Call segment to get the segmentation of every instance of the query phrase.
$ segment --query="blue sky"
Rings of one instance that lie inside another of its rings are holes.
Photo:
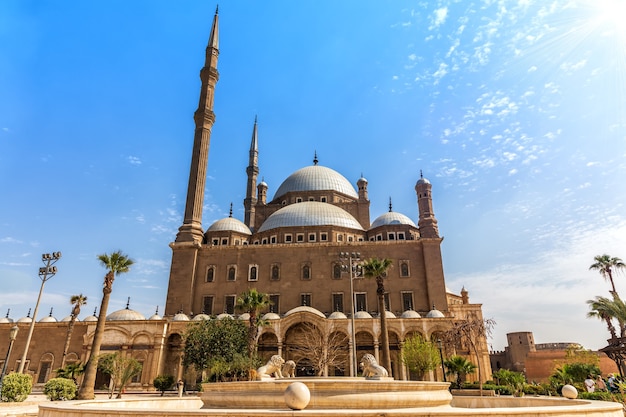
[[[483,303],[484,316],[496,320],[492,348],[503,349],[508,332],[533,331],[536,343],[577,342],[594,349],[604,346],[609,335],[601,321],[586,319],[588,298],[608,295],[609,284],[588,268],[595,255],[606,253],[626,259],[625,177],[626,164],[626,38],[624,2],[616,0],[424,1],[245,1],[220,3],[220,75],[215,102],[216,119],[210,148],[204,226],[227,215],[231,201],[237,218],[242,219],[248,148],[255,115],[259,118],[260,175],[268,184],[270,197],[290,173],[311,163],[316,150],[321,164],[333,168],[355,184],[361,173],[368,179],[372,219],[385,212],[391,196],[394,210],[418,219],[414,185],[421,169],[433,185],[434,210],[439,221],[447,285],[457,294],[464,285],[472,302]],[[137,262],[131,271],[116,280],[109,312],[124,307],[130,295],[132,308],[148,316],[164,305],[171,253],[168,247],[182,221],[201,70],[215,4],[198,1],[6,1],[0,2],[0,270],[0,315],[10,308],[13,319],[25,316],[37,299],[42,252],[62,251],[58,274],[46,284],[38,316],[46,316],[52,306],[57,319],[70,314],[69,296],[82,292],[90,299],[81,316],[91,314],[100,301],[104,272],[95,256],[121,248]],[[623,275],[617,279],[617,290],[626,293]]]

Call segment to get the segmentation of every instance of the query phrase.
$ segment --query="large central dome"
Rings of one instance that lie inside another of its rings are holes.
[[[317,191],[332,190],[352,197],[359,198],[354,188],[347,179],[337,172],[327,167],[316,165],[301,168],[289,176],[280,186],[274,195],[274,199],[283,196],[289,192],[306,191]]]
[[[315,202],[302,202],[283,207],[268,217],[266,221],[259,227],[258,233],[277,228],[286,227],[313,226],[336,226],[359,230],[364,230],[358,222],[352,215],[340,208],[327,203]]]

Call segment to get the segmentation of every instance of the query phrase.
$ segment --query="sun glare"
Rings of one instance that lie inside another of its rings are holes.
[[[626,42],[626,0],[592,0],[590,3],[591,7],[597,12],[595,18],[597,26],[607,35],[618,35],[621,42]]]

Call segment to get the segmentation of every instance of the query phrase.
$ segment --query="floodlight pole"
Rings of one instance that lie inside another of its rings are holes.
[[[356,252],[340,252],[340,259],[349,263],[343,266],[349,268],[350,280],[351,310],[351,339],[352,347],[351,370],[351,376],[356,376],[358,373],[357,350],[355,331],[355,297],[353,285],[353,281],[355,277],[360,275],[360,270],[359,265],[355,262],[360,261],[360,253]]]
[[[61,258],[61,252],[55,252],[51,254],[50,253],[42,254],[42,262],[46,265],[40,268],[38,274],[41,280],[41,285],[38,297],[32,319],[30,325],[23,354],[19,364],[18,373],[23,373],[26,360],[37,316],[38,309],[45,282],[53,277],[57,273],[57,268],[53,265]]]

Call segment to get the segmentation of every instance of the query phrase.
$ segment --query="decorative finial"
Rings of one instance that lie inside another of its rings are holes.
[[[420,170],[420,178],[423,178],[423,173],[421,169]]]
[[[49,317],[52,317],[53,312],[53,308],[52,306],[49,313]]]
[[[127,310],[129,309],[130,297],[128,297],[127,300],[126,308]]]
[[[94,308],[93,316],[96,316],[97,311],[97,307]]]
[[[27,314],[27,318],[30,318],[31,310],[31,309],[30,307]]]
[[[159,307],[157,304],[155,314],[158,315]]]
[[[254,123],[256,126],[257,122],[257,115],[255,115]]]
[[[318,160],[316,149],[314,153],[314,157],[313,161],[314,165],[317,165],[319,161]]]
[[[233,212],[233,204],[232,202],[230,203],[229,218],[232,218]]]
[[[7,311],[6,316],[4,317],[9,318],[10,311],[10,307]]]
[[[432,310],[436,310],[435,303],[433,303],[432,308]]]
[[[392,200],[390,196],[389,199],[389,212],[392,212]]]
[[[218,15],[219,5],[216,5],[215,15]]]

